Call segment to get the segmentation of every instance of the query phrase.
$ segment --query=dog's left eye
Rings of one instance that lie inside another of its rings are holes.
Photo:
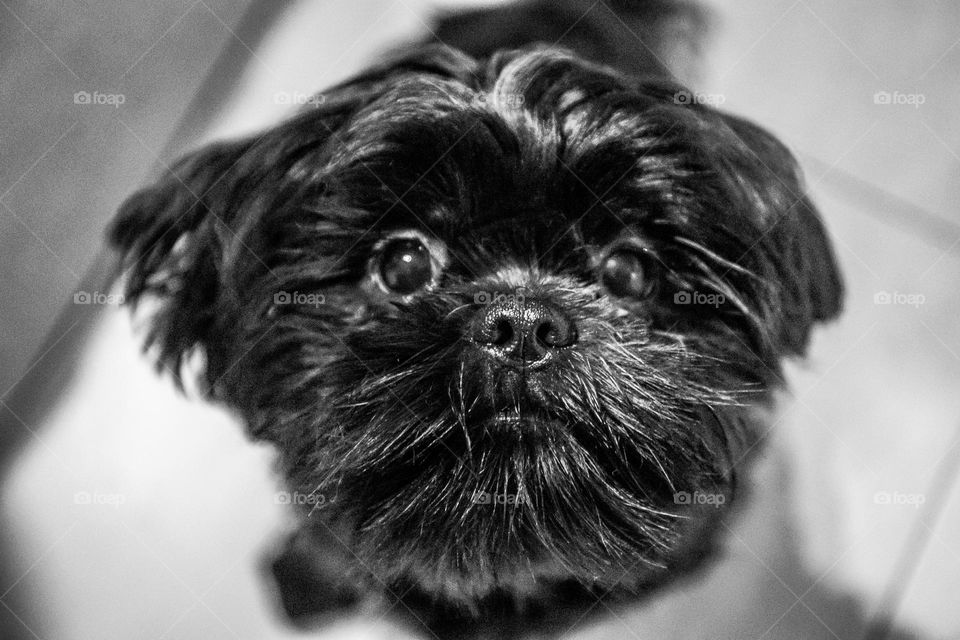
[[[384,286],[392,292],[404,295],[412,293],[424,287],[433,279],[433,265],[429,251],[418,238],[399,238],[391,241],[382,249],[379,260],[379,275]]]
[[[648,256],[633,249],[618,249],[608,253],[600,265],[599,278],[601,283],[612,296],[619,298],[643,299],[649,297],[653,293],[655,286],[652,270]]]

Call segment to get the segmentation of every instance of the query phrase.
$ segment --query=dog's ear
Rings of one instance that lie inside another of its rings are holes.
[[[222,373],[230,367],[237,339],[240,300],[255,268],[269,268],[260,255],[269,241],[262,232],[284,200],[301,196],[314,187],[322,189],[320,172],[329,155],[328,142],[363,107],[384,94],[393,81],[411,74],[429,74],[477,84],[475,61],[449,47],[430,46],[394,59],[315,96],[300,113],[266,132],[236,141],[213,144],[184,156],[154,184],[129,197],[108,229],[108,241],[120,256],[121,277],[129,304],[149,306],[146,347],[154,351],[158,362],[179,377],[183,363],[199,347],[205,355],[204,377],[212,392]]]
[[[254,144],[251,139],[237,142],[214,144],[188,155],[176,163],[157,183],[134,194],[123,204],[108,232],[110,244],[120,252],[123,284],[126,300],[134,305],[149,300],[151,305],[146,345],[157,349],[157,361],[167,365],[178,377],[183,359],[197,346],[206,346],[216,327],[218,315],[220,269],[228,233],[235,214],[237,188],[245,167],[244,156]]]
[[[341,86],[283,124],[258,135],[236,141],[211,144],[185,156],[168,169],[156,183],[134,194],[124,203],[108,229],[108,242],[119,253],[120,277],[127,303],[148,308],[146,346],[178,379],[184,362],[198,347],[202,349],[206,360],[202,372],[211,390],[222,372],[230,366],[232,336],[239,311],[238,273],[248,265],[264,265],[252,254],[250,233],[266,220],[273,202],[307,187],[316,176],[309,163],[323,157],[326,141],[377,91],[375,80]]]
[[[814,323],[830,320],[838,316],[842,308],[844,286],[831,243],[819,212],[811,200],[798,165],[792,153],[773,135],[750,121],[725,114],[718,114],[726,126],[722,135],[732,153],[728,157],[732,171],[748,193],[748,200],[754,200],[760,220],[760,235],[749,250],[768,252],[766,263],[774,266],[774,272],[769,280],[777,282],[767,312],[773,347],[782,355],[804,355]]]

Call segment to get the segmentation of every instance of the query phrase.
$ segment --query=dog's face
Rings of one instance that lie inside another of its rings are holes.
[[[771,136],[751,124],[684,100],[674,84],[635,81],[580,61],[569,53],[538,49],[502,54],[483,65],[445,48],[434,48],[343,84],[317,105],[263,135],[203,149],[181,162],[171,178],[129,200],[111,231],[123,254],[130,298],[156,298],[150,341],[173,366],[197,347],[206,355],[206,378],[216,396],[241,411],[253,436],[277,443],[290,486],[303,494],[305,521],[333,532],[355,565],[355,578],[375,584],[408,584],[435,598],[470,604],[497,590],[523,595],[551,581],[631,589],[654,583],[691,561],[734,496],[736,479],[763,430],[754,415],[778,380],[781,359],[803,353],[812,325],[839,312],[841,285],[821,222],[802,189],[792,158]]]

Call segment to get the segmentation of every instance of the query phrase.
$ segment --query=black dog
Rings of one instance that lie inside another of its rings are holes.
[[[779,383],[782,358],[803,355],[813,325],[838,314],[843,290],[827,238],[789,152],[762,128],[702,105],[672,81],[633,79],[556,49],[537,48],[499,53],[483,63],[446,47],[429,47],[339,85],[301,114],[262,135],[202,149],[181,161],[168,178],[128,200],[110,233],[123,255],[128,299],[152,303],[149,344],[174,371],[196,350],[205,354],[205,380],[213,397],[240,411],[253,437],[276,443],[290,488],[301,503],[303,531],[276,573],[290,582],[288,610],[336,610],[374,600],[408,613],[436,633],[458,634],[496,628],[562,628],[588,611],[598,598],[625,603],[694,568],[706,556],[765,426],[758,416]]]

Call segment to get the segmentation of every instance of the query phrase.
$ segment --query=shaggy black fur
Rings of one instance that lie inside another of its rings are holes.
[[[803,354],[813,324],[837,315],[843,289],[819,215],[806,197],[793,158],[772,136],[750,123],[677,97],[685,90],[672,82],[636,80],[593,65],[563,50],[535,48],[496,54],[486,63],[438,45],[376,68],[327,92],[324,101],[262,135],[204,148],[182,160],[165,180],[128,200],[111,229],[112,242],[123,254],[128,299],[152,303],[149,344],[174,371],[196,350],[205,354],[205,380],[213,396],[240,411],[253,437],[276,443],[291,490],[307,496],[296,550],[304,559],[278,563],[277,575],[293,584],[286,606],[295,614],[377,601],[436,632],[457,635],[492,628],[563,628],[591,609],[599,597],[625,602],[692,568],[709,552],[718,521],[737,497],[737,482],[763,429],[754,416],[778,384],[781,359]],[[398,237],[428,256],[424,285],[411,292],[390,292],[389,255]],[[712,497],[712,504],[683,504],[682,493]],[[296,577],[307,566],[315,578]]]

